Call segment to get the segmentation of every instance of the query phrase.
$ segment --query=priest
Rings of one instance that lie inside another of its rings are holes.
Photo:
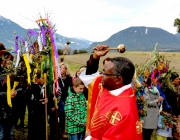
[[[133,88],[131,85],[132,80],[135,70],[133,63],[128,59],[124,57],[120,57],[110,58],[104,67],[102,74],[100,75],[98,71],[98,68],[100,57],[106,55],[109,51],[108,45],[98,44],[94,50],[94,54],[92,54],[87,62],[87,69],[81,73],[80,78],[84,83],[87,88],[88,86],[88,103],[87,126],[87,131],[86,135],[85,140],[142,140],[142,125],[139,119],[136,101],[136,96]]]

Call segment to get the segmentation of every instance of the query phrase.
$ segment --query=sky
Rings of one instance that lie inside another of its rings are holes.
[[[102,41],[106,40],[111,36],[116,33],[127,28],[134,26],[138,26],[155,27],[163,29],[173,34],[177,33],[176,31],[176,27],[173,26],[175,19],[180,17],[180,0],[3,0],[0,10],[0,15],[15,22],[24,28],[28,29],[31,28],[38,28],[38,27],[35,21],[40,19],[40,14],[43,18],[47,18],[47,12],[50,20],[56,25],[57,33],[63,36],[68,37],[76,37],[86,39],[92,41]]]

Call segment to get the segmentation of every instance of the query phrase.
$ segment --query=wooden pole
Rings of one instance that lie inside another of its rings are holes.
[[[47,102],[45,105],[45,129],[46,133],[45,131],[46,136],[46,140],[48,140],[48,122],[47,109]],[[44,94],[45,100],[47,97],[47,91],[46,86],[47,82],[46,84],[47,80],[47,75],[48,74],[44,73],[44,78],[45,82],[44,86],[45,84]]]
[[[58,139],[59,133],[59,128],[58,125],[59,127],[58,116],[58,110],[57,105],[58,107],[57,103],[57,99],[55,95],[55,107],[56,119],[55,117],[56,121],[56,140],[60,140]]]

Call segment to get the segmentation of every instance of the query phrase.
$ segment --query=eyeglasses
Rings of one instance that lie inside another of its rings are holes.
[[[108,74],[103,71],[102,72],[101,74],[103,75],[110,76],[118,76],[118,74]]]

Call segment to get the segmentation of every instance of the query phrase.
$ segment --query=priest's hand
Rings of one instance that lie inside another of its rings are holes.
[[[90,136],[91,134],[90,130],[88,130],[88,133],[87,131],[86,136]]]
[[[109,46],[103,44],[99,44],[94,48],[94,52],[93,57],[95,59],[99,59],[101,56],[105,56],[109,51]]]

